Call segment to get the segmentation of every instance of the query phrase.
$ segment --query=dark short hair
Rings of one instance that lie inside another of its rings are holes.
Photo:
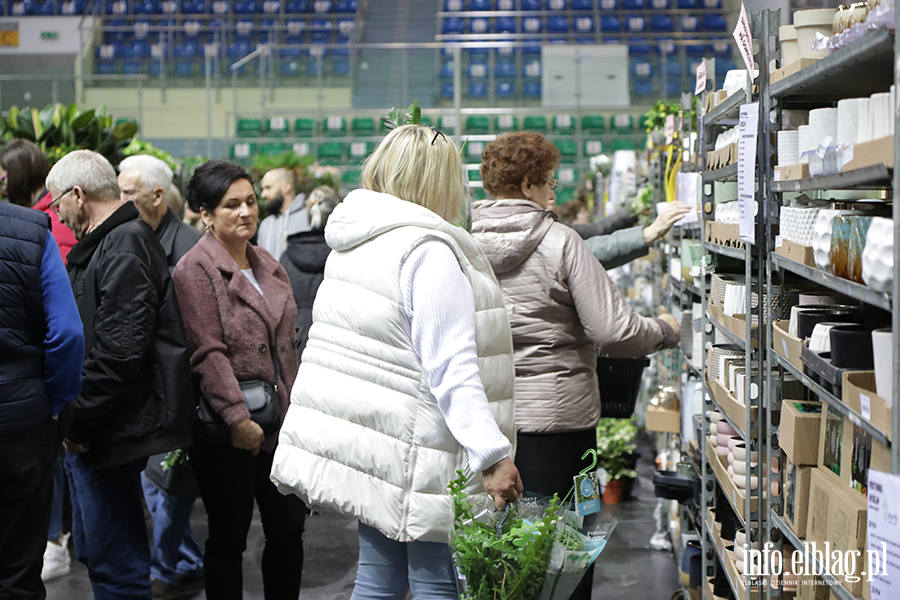
[[[211,213],[219,206],[230,186],[240,179],[245,179],[252,185],[254,180],[248,171],[239,165],[223,160],[212,160],[197,167],[187,186],[186,195],[188,204],[192,211],[199,213],[201,208]]]
[[[487,145],[482,154],[482,162],[480,170],[484,188],[493,198],[502,198],[506,196],[515,196],[520,192],[522,183],[528,174],[533,182],[559,165],[561,156],[557,147],[538,132],[511,132],[503,134]]]
[[[33,196],[35,192],[43,189],[50,169],[50,162],[40,148],[30,141],[19,139],[13,139],[0,150],[0,163],[7,172],[7,196],[12,203],[29,208],[33,205]]]

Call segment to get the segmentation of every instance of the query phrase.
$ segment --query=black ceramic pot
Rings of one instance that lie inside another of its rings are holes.
[[[850,323],[855,321],[856,307],[824,307],[822,308],[814,308],[800,311],[797,316],[798,332],[798,338],[803,339],[810,338],[816,324],[822,322],[843,322]]]
[[[873,370],[874,366],[872,339],[871,334],[875,327],[871,325],[861,325],[849,324],[836,326],[830,330],[831,348],[831,361],[833,366],[844,369]]]

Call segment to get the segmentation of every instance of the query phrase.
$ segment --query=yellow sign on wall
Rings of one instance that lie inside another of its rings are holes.
[[[19,41],[18,22],[5,22],[0,24],[0,47],[19,47]]]

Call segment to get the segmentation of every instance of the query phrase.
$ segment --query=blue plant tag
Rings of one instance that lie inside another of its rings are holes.
[[[580,474],[574,477],[575,491],[575,511],[578,516],[586,516],[600,511],[600,500],[601,490],[596,471]]]

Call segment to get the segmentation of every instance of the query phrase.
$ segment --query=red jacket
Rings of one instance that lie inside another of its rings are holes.
[[[240,270],[234,259],[216,238],[207,232],[179,262],[172,274],[187,336],[193,372],[199,379],[200,389],[211,406],[229,425],[249,417],[238,382],[256,380],[273,381],[274,369],[270,348],[271,340],[276,339],[282,373],[279,394],[283,418],[287,411],[291,389],[297,374],[299,361],[293,344],[297,311],[287,273],[266,250],[249,245],[246,256],[266,297],[261,296]],[[277,434],[272,434],[261,446],[262,450],[272,451],[277,441]]]
[[[72,247],[76,242],[73,232],[66,226],[60,222],[57,213],[50,208],[50,204],[52,200],[49,190],[32,208],[44,212],[50,216],[51,222],[51,232],[58,245],[64,265],[66,262],[68,253]]]

